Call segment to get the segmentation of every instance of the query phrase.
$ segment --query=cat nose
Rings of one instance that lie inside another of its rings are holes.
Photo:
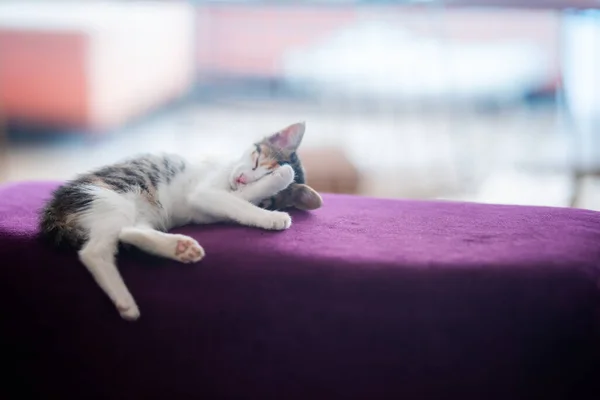
[[[247,177],[243,174],[241,174],[236,180],[237,183],[242,184],[246,184],[247,182]]]

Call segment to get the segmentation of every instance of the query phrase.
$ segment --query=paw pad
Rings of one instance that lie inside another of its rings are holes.
[[[179,239],[176,246],[175,251],[175,255],[178,260],[185,263],[188,263],[200,261],[205,255],[204,251],[200,245],[194,240],[190,238],[184,239]]]

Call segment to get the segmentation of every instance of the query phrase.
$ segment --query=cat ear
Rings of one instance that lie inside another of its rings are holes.
[[[320,195],[313,189],[307,185],[303,184],[296,184],[294,188],[293,197],[293,206],[301,210],[314,210],[320,208],[322,205],[322,199]]]
[[[305,124],[306,123],[302,122],[291,125],[284,129],[268,137],[267,141],[274,146],[275,146],[284,151],[291,153],[297,150],[302,140],[305,130]]]

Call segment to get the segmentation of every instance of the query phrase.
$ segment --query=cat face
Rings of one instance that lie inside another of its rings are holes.
[[[256,143],[244,153],[235,165],[229,178],[231,187],[235,189],[253,182],[261,178],[270,173],[280,165],[289,164],[295,171],[295,183],[305,183],[304,171],[296,152],[302,140],[305,129],[305,123],[296,123],[274,134],[264,138],[262,141]]]

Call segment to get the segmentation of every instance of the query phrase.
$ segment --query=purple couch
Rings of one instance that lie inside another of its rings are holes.
[[[449,203],[381,200],[334,195],[324,197],[324,208],[313,213],[294,213],[294,224],[289,231],[274,233],[234,226],[189,227],[179,230],[195,237],[207,251],[206,259],[193,267],[124,250],[119,257],[122,274],[141,308],[142,318],[136,323],[124,322],[72,252],[60,252],[42,245],[36,238],[36,211],[54,187],[55,183],[24,183],[0,188],[0,285],[4,374],[0,398],[115,399],[408,399],[599,399],[600,365],[600,213],[580,210]]]

